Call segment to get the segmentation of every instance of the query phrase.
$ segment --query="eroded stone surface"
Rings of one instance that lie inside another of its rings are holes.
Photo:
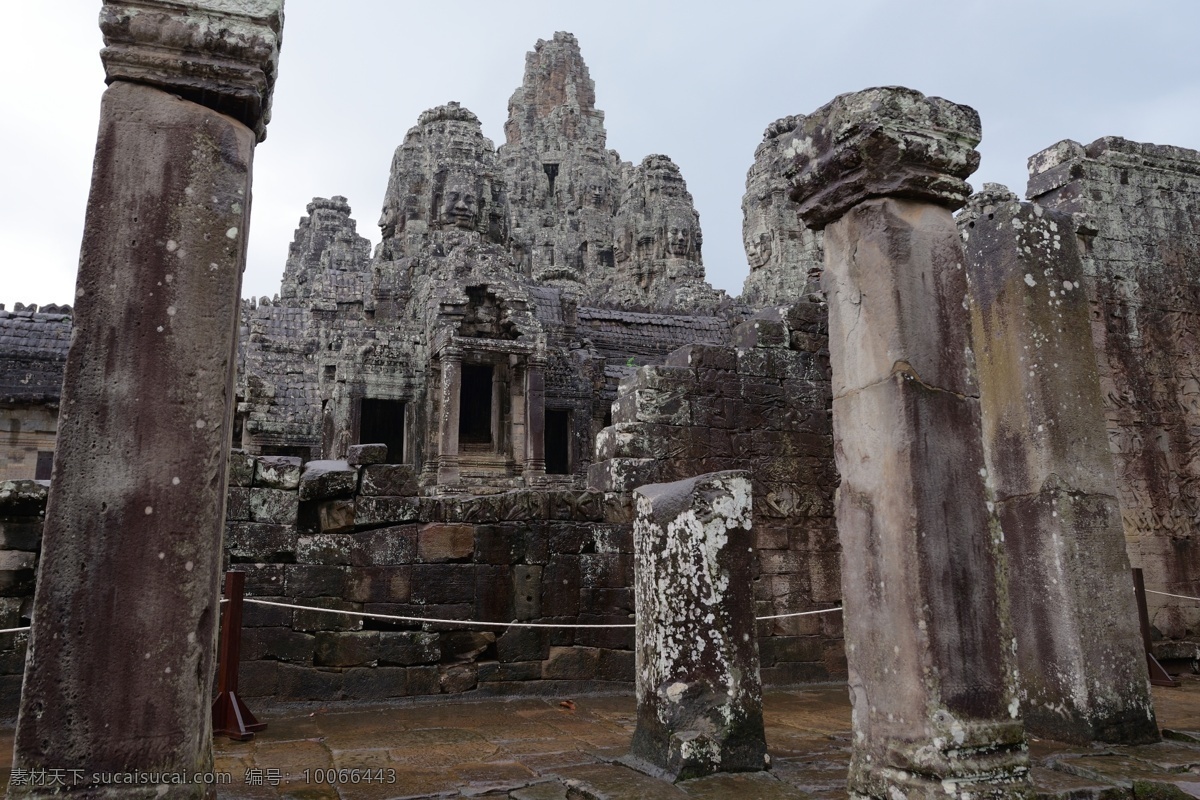
[[[1200,441],[1196,434],[1200,413],[1200,347],[1195,346],[1200,324],[1196,311],[1200,298],[1200,216],[1200,153],[1182,148],[1134,142],[1109,136],[1086,145],[1067,140],[1030,157],[1029,197],[1044,207],[1071,214],[1080,243],[1084,276],[1081,282],[1091,308],[1092,332],[1124,530],[1132,563],[1144,570],[1147,589],[1200,596],[1200,531],[1197,498],[1200,493]],[[1149,594],[1152,625],[1167,638],[1195,642],[1200,635],[1200,604]]]
[[[634,575],[637,604],[637,673],[638,723],[630,754],[660,769],[673,779],[687,779],[712,773],[757,770],[766,768],[759,671],[752,598],[749,588],[750,565],[751,487],[747,472],[721,472],[668,484],[650,484],[634,491],[638,508],[633,540],[639,565]]]
[[[870,198],[892,196],[922,200],[953,209],[960,208],[972,191],[965,180],[978,167],[980,155],[974,148],[981,139],[980,119],[975,109],[902,87],[879,87],[841,95],[810,115],[800,118],[779,156],[790,161],[783,172],[791,182],[791,199],[799,204],[799,212],[809,226],[818,229],[832,223],[857,204]]]
[[[1018,201],[1001,187],[989,184],[958,218],[965,243],[974,350],[981,396],[981,418],[988,477],[1003,529],[1013,629],[1020,680],[1022,715],[1031,734],[1060,740],[1135,743],[1159,739],[1150,696],[1143,643],[1139,631],[1090,330],[1089,309],[1073,222],[1067,215]]]
[[[793,132],[804,117],[790,116],[776,121],[766,128],[762,142],[755,150],[754,161],[747,174],[745,194],[742,201],[743,222],[742,236],[750,271],[745,280],[741,300],[753,306],[793,303],[820,290],[820,273],[824,265],[820,233],[806,227],[799,217],[797,205],[788,197],[789,183],[784,176],[784,155]]]

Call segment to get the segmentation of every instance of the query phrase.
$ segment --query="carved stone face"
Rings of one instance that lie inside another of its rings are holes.
[[[770,261],[773,254],[773,244],[770,232],[761,223],[755,229],[747,234],[744,239],[744,245],[751,270],[756,270],[764,266]]]
[[[397,207],[392,198],[386,199],[378,224],[382,233],[382,238],[387,239],[392,238],[395,234],[399,216]]]
[[[452,182],[448,181],[444,189],[442,205],[439,211],[439,220],[443,223],[466,229],[473,229],[476,225],[479,210],[477,194],[474,187],[464,180],[458,180]]]
[[[684,257],[689,255],[691,248],[693,236],[692,225],[679,221],[673,221],[668,225],[667,234],[667,251],[671,256]]]
[[[614,260],[619,263],[627,261],[630,257],[632,248],[632,233],[627,227],[623,227],[618,230],[614,244]]]

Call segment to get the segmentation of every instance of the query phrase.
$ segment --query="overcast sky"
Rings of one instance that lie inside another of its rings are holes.
[[[705,265],[712,284],[737,295],[748,270],[739,234],[745,175],[765,126],[783,115],[810,112],[838,94],[878,85],[902,85],[976,107],[983,120],[982,165],[971,182],[997,181],[1024,193],[1026,157],[1066,137],[1086,143],[1106,134],[1200,150],[1200,2],[1169,2],[930,2],[883,0],[876,2],[613,2],[387,2],[383,0],[287,0],[284,42],[269,134],[256,153],[253,214],[243,296],[275,295],[294,228],[312,196],[346,195],[361,233],[377,244],[379,213],[392,152],[423,110],[456,99],[480,116],[485,134],[500,145],[508,98],[522,80],[525,52],[560,29],[576,34],[596,86],[597,106],[605,112],[609,146],[633,163],[652,153],[666,153],[679,164],[702,217]],[[0,53],[4,82],[0,136],[0,303],[71,303],[103,82],[97,0],[40,0],[6,6],[9,35]]]

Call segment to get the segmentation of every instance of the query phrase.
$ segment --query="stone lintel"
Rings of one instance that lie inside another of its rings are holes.
[[[960,208],[972,192],[965,179],[977,169],[981,155],[974,149],[982,137],[978,113],[972,108],[902,87],[879,87],[841,95],[812,114],[802,118],[781,151],[792,200],[799,204],[798,214],[808,227],[820,230],[866,199],[889,196],[904,197],[942,205],[952,210]]]
[[[265,138],[282,37],[284,0],[105,0],[99,18],[106,46],[101,52],[107,82],[124,81],[154,86],[235,118],[255,131],[259,141]]]

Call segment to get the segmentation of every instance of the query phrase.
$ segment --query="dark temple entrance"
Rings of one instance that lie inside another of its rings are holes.
[[[359,443],[385,443],[388,448],[387,462],[392,463],[402,463],[404,458],[404,430],[406,405],[404,401],[362,398],[360,409]]]
[[[463,365],[460,402],[459,439],[462,444],[491,444],[493,440],[492,422],[493,396],[493,367],[489,365]]]
[[[570,465],[569,448],[571,411],[567,409],[545,409],[545,427],[544,432],[546,473],[563,475],[570,474]]]

